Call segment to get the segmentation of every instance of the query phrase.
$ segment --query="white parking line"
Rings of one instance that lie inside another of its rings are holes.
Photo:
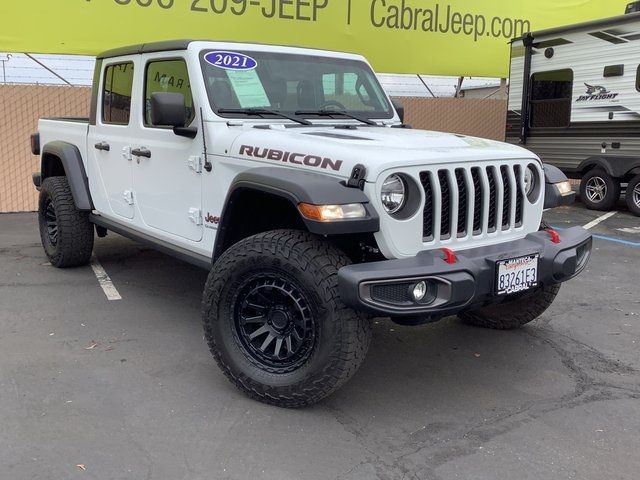
[[[113,284],[109,276],[103,267],[100,263],[95,255],[93,255],[90,264],[97,279],[100,285],[108,300],[111,301],[121,300],[122,298],[117,290]]]
[[[588,223],[582,227],[588,230],[594,227],[605,220],[612,217],[618,213],[619,212],[613,211],[612,212],[608,212]]]

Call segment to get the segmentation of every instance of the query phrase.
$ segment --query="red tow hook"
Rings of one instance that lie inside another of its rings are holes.
[[[561,243],[560,235],[559,234],[556,230],[550,229],[546,229],[546,231],[550,236],[553,243],[557,244]]]
[[[445,255],[444,261],[449,264],[454,264],[457,262],[457,258],[455,252],[452,250],[448,248],[443,248],[441,250]]]

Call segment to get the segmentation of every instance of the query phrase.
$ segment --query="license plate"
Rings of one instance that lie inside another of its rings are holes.
[[[525,256],[503,260],[497,262],[497,273],[496,294],[501,295],[510,294],[527,290],[538,286],[538,269],[539,253]]]

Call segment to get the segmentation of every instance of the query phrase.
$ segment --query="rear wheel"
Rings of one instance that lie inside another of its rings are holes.
[[[635,216],[640,216],[640,175],[638,175],[632,178],[627,187],[626,196],[626,202],[629,209]]]
[[[237,387],[249,396],[263,402],[283,407],[300,407],[314,404],[333,392],[354,374],[363,361],[371,340],[371,325],[364,316],[346,307],[340,300],[337,288],[337,271],[349,263],[347,257],[330,244],[305,232],[284,230],[262,233],[243,240],[226,251],[213,267],[205,288],[203,303],[203,320],[206,338],[210,349],[220,368]]]
[[[612,209],[620,198],[621,189],[620,182],[602,170],[598,169],[594,169],[586,173],[581,181],[580,188],[580,194],[582,202],[590,209],[603,211]]]
[[[41,240],[46,254],[52,265],[59,268],[72,267],[86,265],[89,261],[92,253],[94,241],[94,230],[89,218],[88,212],[82,212],[77,209],[66,177],[50,177],[43,180],[39,198],[39,212],[38,217]]]

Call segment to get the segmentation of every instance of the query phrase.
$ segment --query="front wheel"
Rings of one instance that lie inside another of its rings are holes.
[[[457,315],[466,323],[476,326],[487,328],[503,330],[516,329],[538,318],[554,301],[560,289],[560,284],[553,285],[544,285],[538,288],[532,293],[528,293],[517,295],[514,299],[461,313]]]
[[[337,271],[349,263],[347,257],[330,244],[305,232],[284,230],[262,233],[243,240],[226,251],[213,267],[205,287],[203,302],[203,320],[206,340],[215,359],[226,376],[241,390],[249,396],[265,403],[292,408],[314,404],[333,392],[354,374],[363,361],[371,340],[371,326],[364,316],[344,306],[340,300],[337,288]]]
[[[627,187],[626,194],[626,202],[630,212],[637,216],[640,216],[640,175],[638,175],[632,178]]]

